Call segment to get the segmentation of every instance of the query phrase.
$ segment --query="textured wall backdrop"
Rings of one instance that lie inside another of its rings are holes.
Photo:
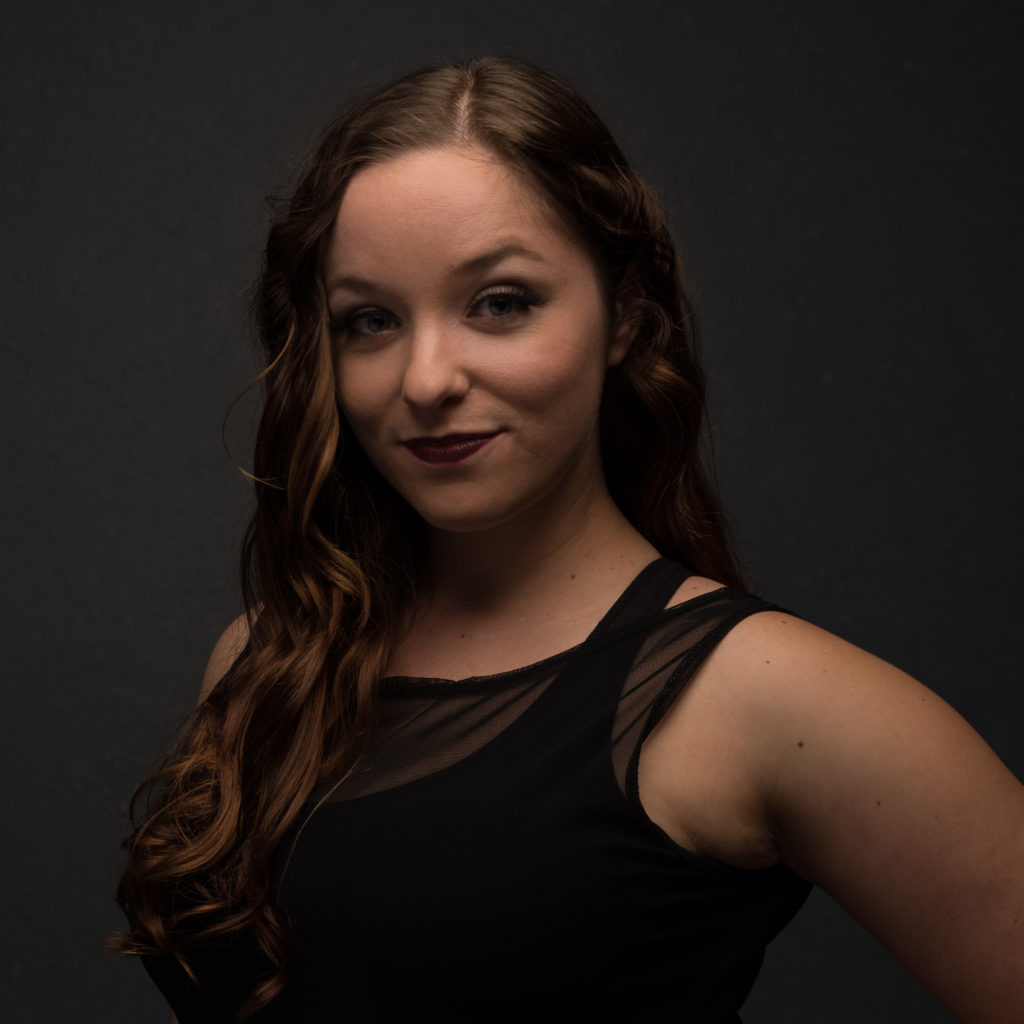
[[[1009,3],[911,2],[821,4],[815,0],[416,2],[42,3],[12,7],[0,38],[3,368],[5,649],[10,665],[3,689],[6,889],[0,951],[0,1018],[12,1022],[166,1022],[167,1012],[138,965],[105,956],[100,939],[120,922],[112,899],[126,799],[192,703],[212,641],[238,609],[233,566],[249,494],[220,444],[221,416],[254,371],[244,324],[246,286],[257,270],[267,195],[283,189],[313,129],[354,91],[421,64],[495,51],[528,57],[560,72],[595,101],[639,167],[663,193],[694,277],[699,283],[721,476],[756,590],[914,672],[966,715],[1019,776],[1024,773],[1017,636],[1020,531],[1022,171],[1016,51]],[[776,945],[744,1015],[750,1024],[804,1020],[938,1022],[951,1019],[825,896],[817,895]],[[243,404],[227,435],[244,464],[252,408]]]

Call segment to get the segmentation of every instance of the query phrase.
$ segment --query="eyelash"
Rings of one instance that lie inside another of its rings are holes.
[[[531,308],[542,304],[542,299],[533,289],[517,284],[502,284],[486,289],[475,297],[468,308],[470,314],[488,300],[499,297],[512,299],[521,304],[521,308],[505,314],[491,315],[489,319],[499,322],[513,319],[525,313]],[[394,321],[393,315],[386,310],[378,307],[365,307],[331,317],[328,325],[330,333],[335,336],[352,332],[355,325],[362,320],[374,316],[386,317]],[[366,331],[362,336],[371,337],[384,332]]]
[[[329,321],[329,330],[332,335],[336,335],[351,332],[354,325],[363,319],[375,316],[389,317],[393,319],[392,315],[385,310],[374,307],[357,309],[351,312],[331,317]],[[372,336],[378,332],[367,331],[365,336]]]
[[[515,299],[521,304],[522,309],[512,313],[494,316],[491,318],[499,321],[513,318],[531,308],[541,304],[540,296],[531,289],[521,285],[503,284],[486,290],[475,298],[470,307],[471,312],[489,299],[498,297]]]

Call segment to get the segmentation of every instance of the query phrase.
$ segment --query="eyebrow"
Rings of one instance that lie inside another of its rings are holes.
[[[449,267],[449,273],[453,276],[463,277],[488,270],[511,257],[516,256],[544,263],[544,256],[517,243],[509,243]],[[328,283],[328,293],[341,289],[364,294],[376,291],[378,286],[370,280],[354,275],[344,275],[334,279]]]
[[[462,276],[490,269],[511,256],[518,256],[536,261],[544,262],[544,257],[534,251],[516,243],[509,243],[470,259],[450,268],[450,272],[456,276]]]

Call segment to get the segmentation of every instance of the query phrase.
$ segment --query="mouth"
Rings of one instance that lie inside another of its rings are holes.
[[[461,462],[469,458],[492,441],[501,431],[486,433],[464,434],[451,434],[440,437],[427,437],[415,438],[402,443],[417,459],[430,464],[448,464]]]

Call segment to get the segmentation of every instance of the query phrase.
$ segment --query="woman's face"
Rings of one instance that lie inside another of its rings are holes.
[[[434,528],[459,532],[488,530],[522,516],[584,513],[588,497],[602,487],[597,414],[606,368],[626,354],[626,331],[612,332],[606,299],[593,260],[549,216],[521,180],[486,150],[456,147],[419,150],[357,172],[346,190],[326,252],[325,269],[339,404],[362,448],[381,473]]]

